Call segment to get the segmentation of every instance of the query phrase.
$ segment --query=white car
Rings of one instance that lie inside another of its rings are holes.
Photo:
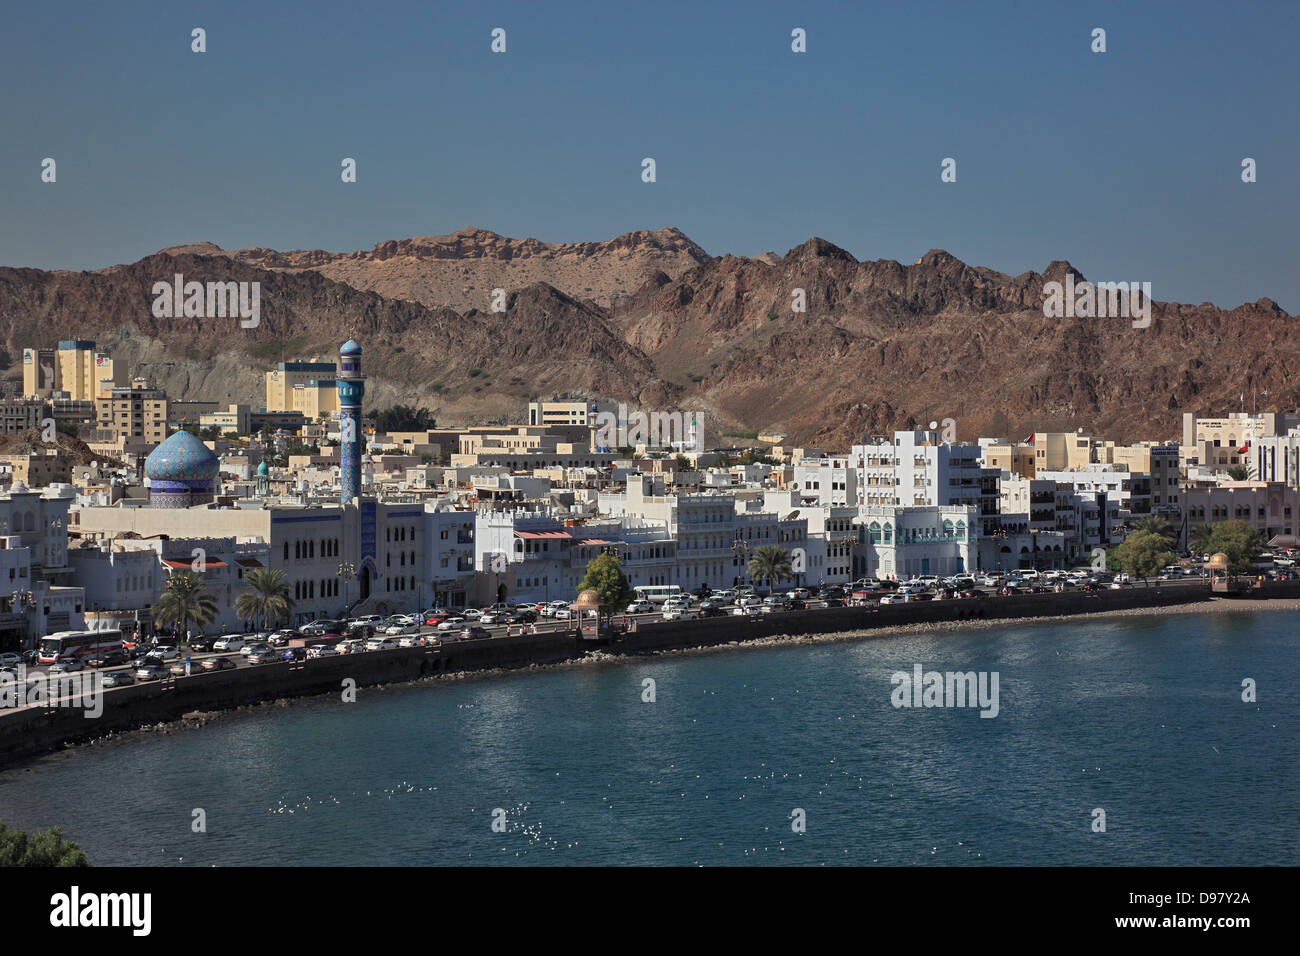
[[[793,600],[806,600],[810,598],[811,594],[809,590],[805,588],[796,588],[787,592],[786,598]]]
[[[373,651],[395,649],[399,646],[397,639],[389,637],[374,637],[366,642],[365,647],[366,651]]]
[[[307,657],[311,659],[316,659],[331,656],[338,656],[338,652],[335,648],[328,645],[314,645],[307,650]]]
[[[737,606],[733,608],[732,613],[735,616],[759,616],[762,612],[760,608],[753,605],[747,606]]]
[[[571,612],[568,607],[556,608],[553,616],[557,620],[571,620]]]
[[[233,636],[219,637],[213,644],[213,649],[219,651],[228,651],[241,650],[246,644],[245,640],[240,636]]]
[[[746,594],[738,597],[735,602],[738,607],[745,608],[743,607],[757,606],[762,604],[762,600],[751,594]]]
[[[674,607],[666,607],[662,615],[663,621],[678,620],[693,620],[699,618],[699,612],[684,607],[676,606]]]
[[[399,647],[407,648],[421,646],[425,645],[425,639],[417,634],[409,634],[399,638],[397,643]]]
[[[652,602],[646,601],[634,601],[626,607],[626,614],[632,614],[653,613],[655,608]]]
[[[179,652],[175,646],[167,645],[161,645],[153,648],[149,653],[159,657],[163,660],[171,660],[179,657]]]
[[[458,631],[467,625],[466,619],[462,617],[449,617],[436,626],[436,630],[441,631]]]
[[[724,604],[730,604],[736,601],[737,597],[737,592],[731,589],[723,589],[712,593],[711,598],[717,602],[720,602],[720,606]]]
[[[246,658],[252,654],[273,651],[274,649],[270,644],[259,642],[245,644],[240,650],[240,654]]]
[[[881,596],[879,603],[882,605],[890,605],[905,602],[905,595],[901,596],[893,594],[886,594]]]
[[[20,654],[14,653],[2,653],[0,656],[0,667],[14,667],[20,664],[22,659]]]
[[[461,612],[463,617],[469,620],[476,620],[480,618],[482,614],[481,609],[471,608],[466,608]]]
[[[412,623],[396,623],[386,628],[384,632],[387,635],[394,636],[414,634],[418,633],[420,629],[420,625]]]

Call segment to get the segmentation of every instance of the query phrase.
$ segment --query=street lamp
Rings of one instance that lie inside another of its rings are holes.
[[[20,609],[19,614],[36,607],[37,601],[31,589],[21,588],[12,591],[10,597],[10,612]],[[28,624],[24,629],[23,650],[27,650],[26,646],[30,628]]]
[[[747,561],[750,548],[750,544],[744,540],[740,529],[736,529],[735,536],[731,549],[736,556],[742,559],[742,567],[746,568],[745,572],[747,575]],[[742,575],[733,576],[733,586],[739,586]]]
[[[336,575],[341,581],[345,582],[356,579],[357,575],[357,567],[353,562],[339,562]],[[348,619],[351,610],[359,600],[352,605],[348,605],[346,599],[346,582],[343,586],[345,601],[344,621]]]

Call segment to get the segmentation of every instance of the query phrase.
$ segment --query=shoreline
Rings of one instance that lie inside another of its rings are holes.
[[[1300,612],[1300,598],[1275,598],[1255,601],[1214,600],[1192,604],[1111,610],[1020,619],[973,619],[957,621],[920,622],[867,629],[810,634],[780,635],[709,645],[649,651],[643,654],[630,655],[591,650],[585,657],[552,663],[458,671],[372,685],[365,690],[412,689],[422,685],[435,686],[439,683],[495,679],[507,675],[601,666],[723,652],[741,649],[764,649],[833,644],[941,632],[985,631],[1009,627],[1027,627],[1084,620],[1159,617],[1170,615],[1223,615],[1294,611]],[[218,720],[293,706],[297,703],[336,696],[331,692],[289,698],[285,697],[223,709],[190,712],[177,718],[123,731],[114,731],[77,743],[69,743],[54,752],[30,756],[0,770],[0,774],[21,770],[31,772],[38,761],[91,748],[101,748],[126,744],[157,735],[199,730]]]

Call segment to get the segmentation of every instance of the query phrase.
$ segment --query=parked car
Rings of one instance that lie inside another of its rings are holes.
[[[811,592],[806,588],[800,587],[789,590],[786,595],[787,599],[792,600],[808,600],[811,596]]]
[[[751,594],[744,594],[737,597],[735,602],[736,606],[742,608],[761,605],[763,600]]]
[[[246,642],[242,636],[234,635],[229,635],[216,639],[213,644],[213,649],[217,651],[233,651],[240,650],[244,647]]]
[[[23,662],[20,654],[9,652],[0,654],[0,667],[16,666]]]
[[[365,650],[366,641],[356,638],[350,638],[337,642],[334,646],[338,654],[343,654],[358,653]]]
[[[485,628],[478,626],[470,626],[462,629],[459,637],[463,640],[487,638],[491,636],[489,632]]]
[[[455,617],[449,617],[445,619],[437,625],[436,630],[442,632],[459,630],[466,626],[466,619],[462,617],[457,616]]]
[[[157,680],[169,676],[167,668],[161,663],[143,663],[137,666],[135,670],[135,676],[138,681],[146,681]]]
[[[151,649],[151,653],[159,657],[165,661],[175,659],[179,657],[179,651],[175,646],[169,645],[159,645]]]
[[[415,623],[400,623],[391,625],[385,629],[384,634],[390,636],[417,634],[420,629],[420,625]],[[371,638],[369,642],[373,642],[378,639],[378,636]]]
[[[259,648],[246,655],[249,665],[263,664],[279,661],[281,652],[269,645],[260,645]]]
[[[663,621],[678,620],[692,620],[699,619],[700,615],[698,611],[679,605],[665,606],[662,616]]]
[[[212,650],[214,642],[216,638],[212,636],[200,635],[186,642],[191,652],[207,652]]]
[[[466,608],[460,614],[467,619],[476,620],[480,618],[482,613],[481,609],[471,608]]]
[[[625,613],[630,614],[654,613],[655,607],[651,601],[641,601],[634,601],[627,606]]]
[[[742,606],[738,605],[733,608],[732,614],[736,616],[759,616],[762,612],[759,606],[751,604],[751,605]]]
[[[341,626],[341,622],[329,619],[318,619],[302,626],[300,630],[305,634],[315,635],[319,635],[331,632],[336,632]]]
[[[569,608],[566,606],[555,610],[553,615],[554,619],[566,621],[571,619],[572,614]]]
[[[397,647],[408,648],[420,646],[424,646],[426,642],[425,638],[417,634],[407,634],[397,639]]]
[[[399,646],[396,639],[392,637],[385,637],[375,636],[368,640],[365,645],[366,651],[373,651],[395,649]]]
[[[484,612],[479,619],[481,624],[485,625],[513,623],[514,618],[510,612],[503,610],[490,610]]]
[[[136,678],[131,671],[126,669],[107,672],[103,676],[103,686],[108,687],[115,687],[132,685],[136,682]]]
[[[98,654],[88,661],[89,666],[96,668],[115,666],[125,663],[127,659],[126,651],[122,650],[108,650]]]
[[[338,656],[339,652],[333,647],[329,645],[320,644],[314,645],[307,649],[306,655],[308,659],[317,659],[332,656]]]
[[[289,641],[298,637],[296,630],[277,630],[270,634],[266,642],[275,647],[283,647],[288,645]]]
[[[306,650],[301,647],[293,647],[281,651],[280,656],[280,660],[288,662],[294,662],[306,660],[307,655]]]
[[[258,642],[247,644],[240,650],[242,656],[251,658],[253,654],[269,652],[275,650],[270,644],[262,642]]]
[[[169,673],[174,677],[180,676],[181,677],[188,676],[186,673],[186,663],[182,660],[178,660],[170,664],[168,668]]]
[[[236,665],[235,661],[228,657],[214,657],[203,660],[200,664],[201,669],[208,672],[215,672],[227,669],[234,669]]]
[[[85,669],[85,664],[80,658],[68,657],[59,660],[52,665],[50,669],[50,673],[71,673]]]

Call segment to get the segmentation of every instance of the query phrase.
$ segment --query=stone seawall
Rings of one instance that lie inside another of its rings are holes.
[[[33,707],[0,714],[0,765],[89,739],[177,719],[188,713],[221,710],[282,698],[341,692],[343,679],[352,678],[358,687],[413,680],[433,674],[559,663],[581,657],[585,651],[571,634],[542,634],[447,643],[439,648],[408,648],[292,663],[268,664],[146,683],[105,691],[103,716],[90,720],[78,709]],[[1010,621],[1121,610],[1206,603],[1213,599],[1206,588],[1192,586],[1137,587],[1130,590],[1013,596],[993,599],[907,603],[877,608],[835,608],[747,617],[730,616],[644,625],[604,648],[613,654],[630,655],[725,644],[778,636],[829,633],[974,619]],[[1300,581],[1268,584],[1245,599],[1300,598]]]
[[[103,712],[99,718],[88,718],[82,709],[58,707],[29,707],[0,715],[0,766],[19,758],[54,750],[65,745],[180,718],[187,713],[222,710],[275,699],[341,692],[344,679],[353,679],[358,687],[413,680],[434,674],[557,663],[579,656],[574,636],[567,634],[541,634],[507,638],[491,638],[450,643],[438,648],[407,648],[294,662],[273,663],[142,683],[103,691]]]
[[[728,616],[648,625],[626,635],[611,645],[611,653],[636,654],[746,641],[767,637],[875,629],[920,623],[939,623],[974,619],[1013,620],[1209,602],[1211,598],[1207,588],[1180,585],[1130,589],[1021,595],[985,600],[936,601],[887,605],[874,610],[862,607],[827,608],[796,613],[779,613],[749,617]],[[1300,597],[1300,582],[1282,582],[1266,587],[1259,597]]]

